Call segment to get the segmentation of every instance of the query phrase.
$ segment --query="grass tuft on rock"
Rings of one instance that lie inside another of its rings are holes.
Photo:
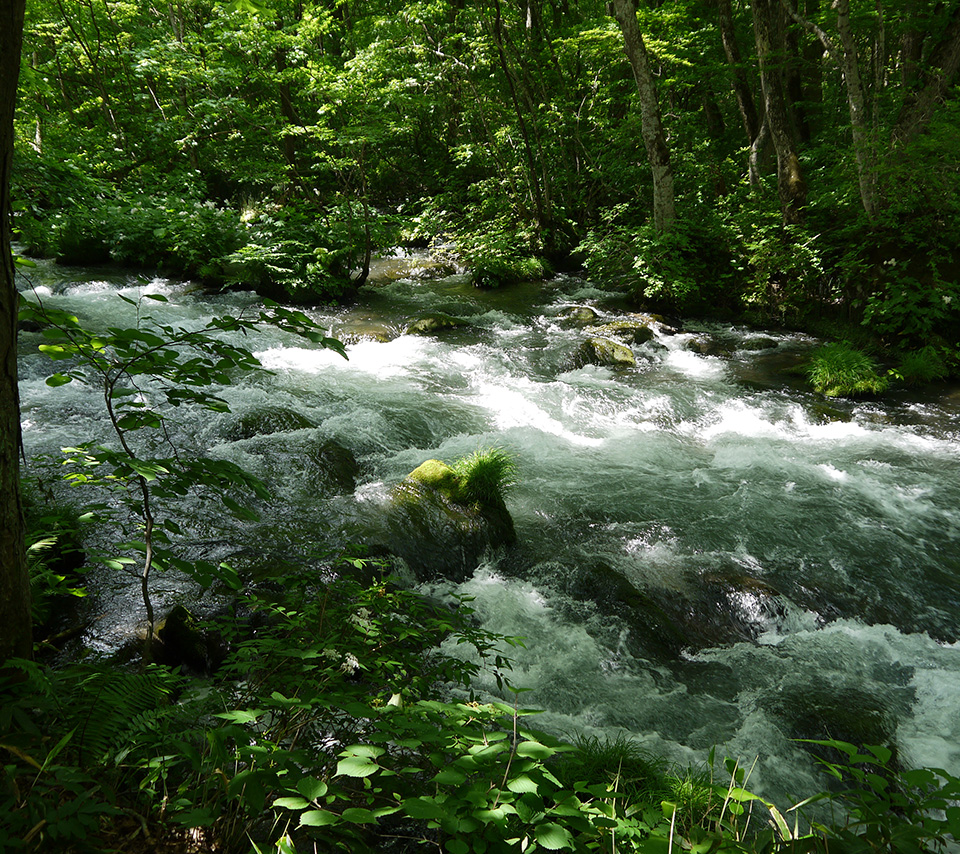
[[[843,342],[829,344],[815,351],[807,368],[807,375],[815,390],[829,397],[848,397],[880,394],[887,389],[889,382],[887,377],[880,375],[874,360],[864,353]]]
[[[510,455],[501,448],[478,449],[471,454],[456,461],[453,466],[459,485],[459,499],[467,503],[475,503],[494,506],[503,504],[505,496],[516,484],[516,466]]]

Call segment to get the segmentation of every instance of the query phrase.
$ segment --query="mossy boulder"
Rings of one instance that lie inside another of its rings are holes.
[[[648,321],[637,318],[623,318],[588,330],[595,336],[615,339],[628,344],[645,344],[655,338],[655,332]]]
[[[234,440],[242,440],[279,433],[309,428],[316,426],[310,419],[292,409],[284,407],[256,407],[240,415],[226,432],[227,438]]]
[[[574,359],[575,367],[582,367],[589,364],[617,368],[633,367],[636,363],[636,358],[630,348],[607,337],[597,336],[592,336],[582,343]]]
[[[405,330],[405,334],[430,335],[468,325],[465,320],[441,313],[424,315],[410,322]]]
[[[516,534],[512,518],[503,501],[471,502],[464,500],[458,476],[452,467],[438,460],[428,460],[413,471],[396,487],[386,513],[382,546],[404,560],[420,581],[441,577],[461,581],[471,576],[488,549],[508,546],[516,543]]]
[[[449,501],[457,501],[458,489],[458,478],[452,467],[440,460],[430,459],[421,464],[407,476],[407,480],[436,490],[443,494]]]

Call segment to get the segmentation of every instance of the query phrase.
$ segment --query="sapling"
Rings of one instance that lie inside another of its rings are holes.
[[[170,411],[181,406],[194,406],[212,412],[229,412],[228,404],[214,392],[217,387],[229,384],[239,375],[263,368],[248,349],[224,339],[224,334],[245,333],[265,324],[297,334],[346,357],[342,343],[323,334],[304,314],[269,302],[248,316],[213,317],[200,331],[161,323],[142,312],[143,300],[167,302],[161,294],[146,294],[138,301],[118,293],[118,298],[136,309],[136,325],[96,331],[85,328],[75,316],[37,302],[21,301],[21,318],[39,322],[45,342],[39,350],[66,367],[46,380],[53,388],[75,381],[99,389],[116,443],[111,446],[91,441],[64,450],[72,471],[66,478],[74,483],[104,485],[117,493],[130,518],[136,519],[140,534],[117,546],[124,553],[104,561],[115,570],[137,566],[147,625],[147,656],[156,624],[149,583],[154,569],[176,568],[207,587],[214,579],[236,587],[239,580],[228,565],[178,558],[170,536],[182,534],[179,524],[166,511],[166,503],[196,492],[209,494],[237,519],[254,521],[256,515],[232,496],[238,490],[264,498],[270,497],[262,483],[231,462],[187,455],[172,441]]]

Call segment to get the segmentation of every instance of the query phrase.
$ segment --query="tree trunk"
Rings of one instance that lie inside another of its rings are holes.
[[[668,231],[675,219],[675,201],[673,175],[669,151],[662,125],[659,104],[644,42],[641,34],[632,0],[612,0],[611,7],[624,37],[624,49],[632,68],[641,104],[641,131],[652,175],[654,196],[653,201],[654,227],[659,234]]]
[[[731,0],[717,0],[719,28],[726,58],[733,74],[732,86],[737,102],[744,130],[749,144],[753,144],[760,132],[760,120],[751,88],[748,81],[739,46],[736,40],[732,13]]]
[[[0,0],[0,108],[0,664],[11,657],[30,657],[32,653],[30,609],[30,591],[24,544],[24,528],[20,490],[20,424],[16,344],[18,300],[15,288],[10,226],[10,185],[13,151],[13,120],[20,66],[25,0]]]
[[[773,37],[773,13],[770,0],[755,0],[753,7],[754,15],[754,31],[760,67],[761,82],[766,110],[766,119],[777,156],[778,189],[784,224],[798,224],[802,219],[802,209],[805,203],[807,191],[786,109],[780,64],[784,55],[784,45],[778,43],[775,52]]]
[[[877,166],[872,136],[869,126],[865,95],[861,79],[855,41],[851,30],[849,0],[836,0],[838,32],[842,48],[841,55],[849,109],[861,200],[868,218],[873,221],[878,211],[877,176]]]
[[[924,84],[919,90],[906,97],[893,131],[894,142],[909,142],[923,131],[933,116],[936,106],[944,97],[960,71],[960,2],[953,9],[943,35],[931,53],[924,77]]]

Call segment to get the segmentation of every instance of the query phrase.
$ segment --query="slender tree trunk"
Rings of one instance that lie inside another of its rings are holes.
[[[13,150],[13,120],[20,66],[25,0],[0,0],[0,152],[0,664],[11,657],[30,657],[32,653],[29,580],[24,545],[24,528],[20,489],[20,423],[16,343],[18,300],[15,288],[10,226],[10,185]]]
[[[840,42],[839,49],[825,32],[809,20],[803,18],[791,7],[787,7],[793,19],[817,36],[824,48],[842,69],[847,97],[860,194],[863,207],[870,221],[876,218],[880,205],[878,186],[878,167],[874,136],[871,127],[866,95],[860,72],[860,64],[850,20],[850,9],[849,0],[834,0],[833,7],[837,12],[837,31]]]
[[[542,243],[545,234],[553,230],[549,227],[553,218],[544,194],[536,157],[534,153],[530,134],[520,102],[513,71],[510,67],[506,55],[501,0],[494,0],[495,19],[493,25],[493,29],[500,65],[507,83],[522,139],[527,168],[530,195],[536,214],[538,238]]]
[[[674,182],[669,150],[663,129],[655,85],[649,66],[648,56],[639,26],[632,0],[612,0],[611,7],[624,37],[624,49],[632,68],[641,104],[641,132],[652,174],[654,195],[653,202],[654,225],[657,232],[662,233],[668,230],[675,220]]]
[[[754,30],[760,67],[761,83],[766,110],[766,119],[777,157],[778,189],[784,224],[798,224],[802,219],[802,210],[805,203],[807,190],[803,175],[786,108],[780,64],[784,55],[784,46],[778,43],[774,50],[773,27],[773,14],[771,0],[753,0]]]
[[[755,139],[751,142],[748,165],[749,171],[749,180],[751,188],[755,191],[759,190],[761,186],[760,177],[760,163],[763,156],[764,149],[767,145],[769,141],[769,126],[765,115],[761,122],[760,128]]]
[[[739,46],[736,39],[731,4],[731,0],[717,0],[719,28],[726,58],[733,75],[732,86],[737,102],[744,130],[749,144],[752,144],[760,132],[760,119],[744,66]]]
[[[850,11],[849,0],[835,0],[838,32],[842,48],[841,55],[849,109],[861,200],[868,219],[873,220],[878,212],[877,166],[872,135],[870,129],[865,94],[860,75],[858,58],[850,21]]]
[[[932,117],[938,103],[942,101],[960,71],[960,2],[952,10],[945,30],[939,42],[931,52],[923,85],[919,90],[909,95],[905,100],[893,131],[893,139],[897,142],[909,142],[925,129]]]

